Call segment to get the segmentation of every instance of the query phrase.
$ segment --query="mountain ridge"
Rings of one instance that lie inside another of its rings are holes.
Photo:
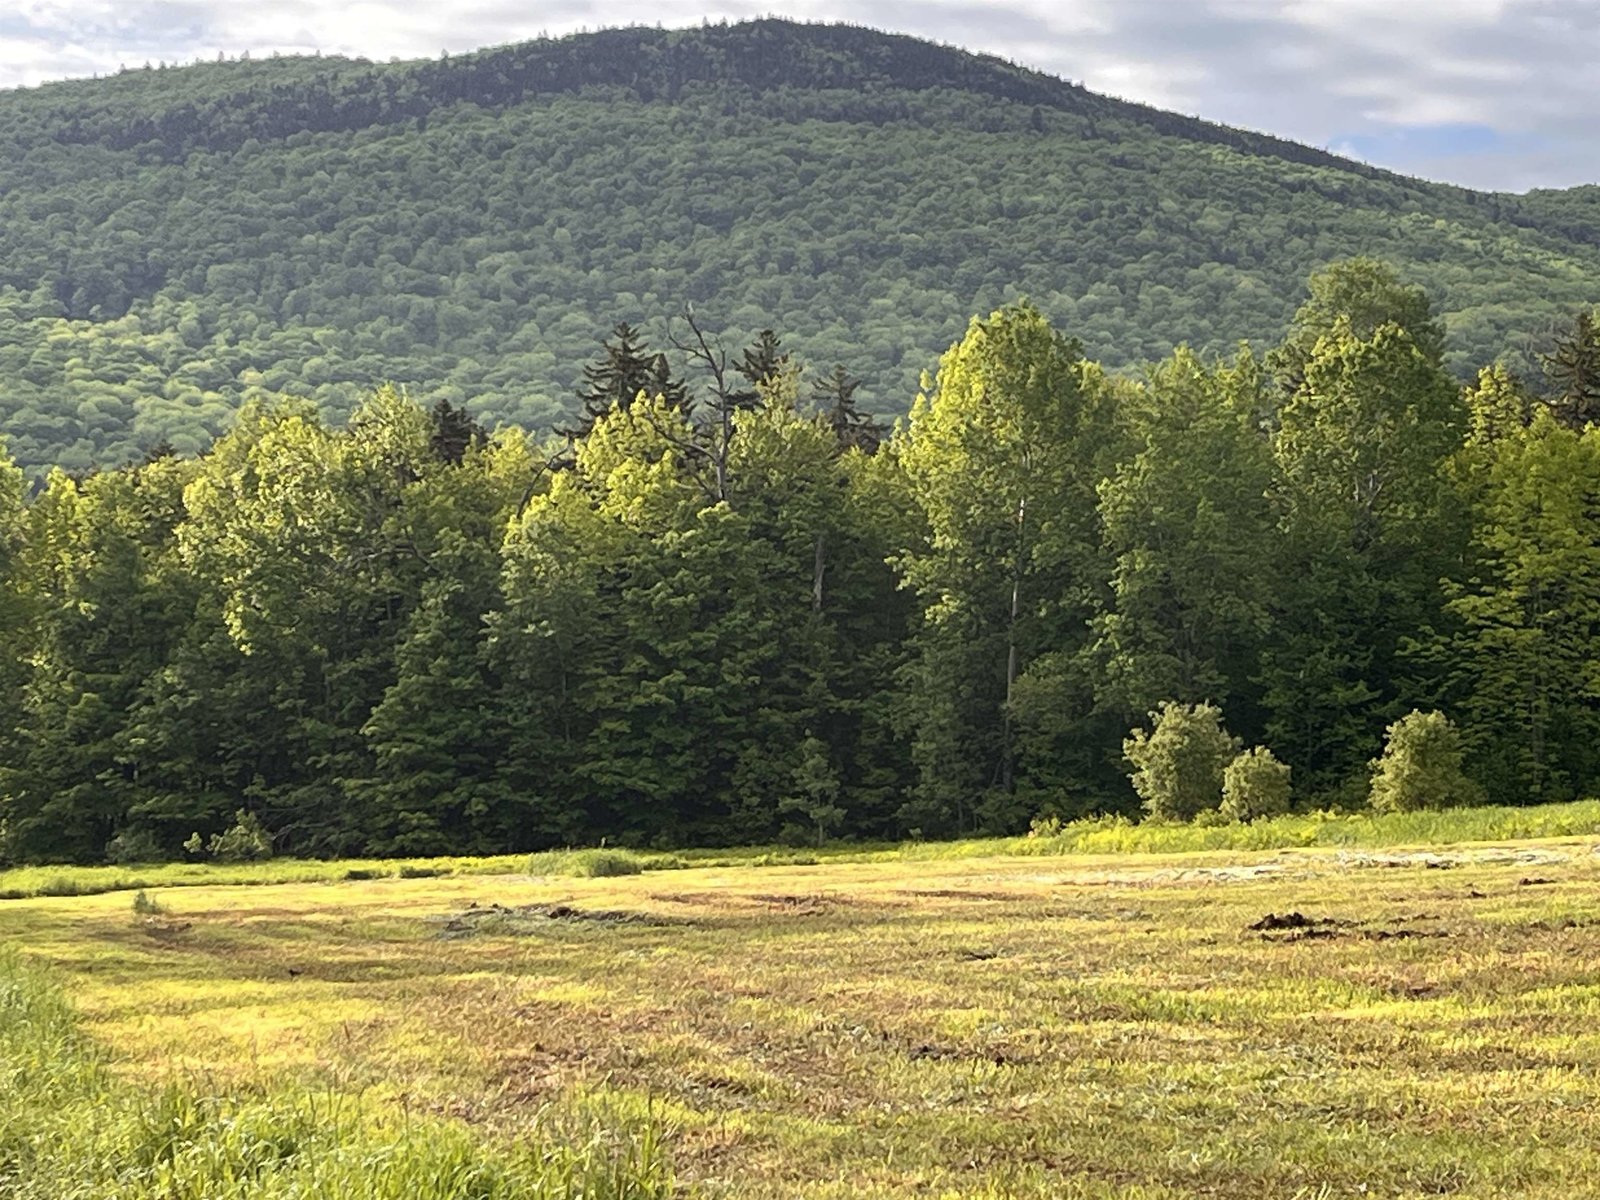
[[[1281,337],[1309,272],[1330,260],[1364,253],[1389,260],[1431,291],[1451,329],[1450,367],[1462,376],[1509,350],[1529,364],[1529,338],[1600,295],[1600,187],[1514,196],[1412,179],[1311,148],[1106,97],[1003,60],[861,27],[768,21],[673,30],[633,27],[402,63],[295,57],[140,70],[0,94],[0,420],[19,462],[81,469],[133,460],[161,445],[198,453],[246,401],[306,397],[339,419],[384,381],[469,409],[484,422],[550,430],[571,415],[583,368],[614,321],[629,320],[661,347],[671,315],[692,302],[736,348],[769,327],[821,374],[840,362],[862,380],[861,403],[883,415],[906,409],[924,372],[977,314],[1027,293],[1110,368],[1135,367],[1184,342],[1209,352]]]
[[[391,97],[341,111],[342,124],[319,123],[301,111],[276,114],[270,123],[237,133],[240,142],[249,137],[283,138],[298,132],[329,132],[413,120],[430,108],[466,100],[490,109],[509,107],[533,97],[609,85],[632,89],[644,102],[673,97],[675,89],[705,78],[704,33],[714,31],[737,51],[741,37],[754,44],[746,47],[798,56],[801,79],[774,83],[769,75],[739,67],[753,60],[735,58],[724,64],[735,68],[731,80],[761,93],[783,86],[853,90],[886,87],[917,91],[948,87],[1015,103],[1045,106],[1076,114],[1131,117],[1159,132],[1180,134],[1245,152],[1378,177],[1456,187],[1407,175],[1258,130],[1230,126],[1093,91],[1083,85],[998,56],[873,27],[844,22],[805,22],[769,17],[750,21],[679,28],[627,25],[559,38],[542,38],[481,48],[465,54],[384,63],[360,57],[289,55],[164,67],[166,71],[224,70],[303,63],[313,65],[328,83],[343,72],[361,84],[410,74],[420,81],[424,108],[404,109]],[[123,128],[74,129],[70,144],[95,142],[121,150],[153,141],[179,153],[189,148],[177,128],[143,118]],[[620,44],[656,56],[646,72],[618,73],[605,57]],[[862,49],[843,44],[839,37],[870,39],[880,60],[878,73],[862,70],[873,64],[846,58],[820,60],[817,51],[845,54]],[[149,72],[129,69],[101,79],[53,81],[34,88],[0,92],[0,105],[18,91],[38,92]],[[552,65],[552,54],[570,58],[574,46],[595,52],[565,69]],[[233,101],[262,99],[259,89],[238,90]],[[206,145],[207,149],[237,148],[224,143]]]

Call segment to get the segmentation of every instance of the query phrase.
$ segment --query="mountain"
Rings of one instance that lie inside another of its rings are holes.
[[[734,347],[770,326],[820,374],[839,361],[863,379],[862,403],[883,413],[903,410],[936,355],[974,314],[1025,293],[1110,366],[1137,364],[1183,341],[1210,350],[1281,335],[1310,269],[1358,252],[1387,258],[1428,289],[1451,327],[1449,365],[1461,372],[1523,345],[1556,317],[1600,300],[1600,190],[1493,195],[1406,178],[1289,142],[1122,102],[999,60],[869,29],[764,21],[687,30],[619,29],[415,63],[296,57],[142,70],[0,94],[0,415],[18,461],[78,468],[130,460],[161,444],[197,452],[249,397],[309,396],[337,415],[386,379],[420,399],[462,403],[486,421],[549,428],[575,407],[574,391],[608,327],[627,319],[663,345],[669,317],[688,303]]]

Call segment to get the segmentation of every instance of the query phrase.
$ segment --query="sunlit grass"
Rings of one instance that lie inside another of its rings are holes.
[[[526,1139],[566,1147],[600,1136],[608,1163],[648,1127],[684,1188],[744,1200],[895,1195],[1049,1197],[1578,1196],[1600,1175],[1600,985],[1600,861],[1593,837],[1514,843],[1483,837],[1506,812],[1354,824],[1355,835],[1416,847],[1419,828],[1465,832],[1456,848],[1350,850],[1348,819],[1323,819],[1313,848],[1226,852],[1185,839],[1217,832],[1168,829],[1182,853],[1061,854],[1062,838],[846,853],[815,863],[586,875],[462,875],[148,890],[142,912],[125,893],[0,904],[5,935],[65,984],[94,1042],[112,1049],[107,1086],[154,1098],[171,1079],[209,1081],[204,1092],[247,1105],[298,1096],[359,1098],[358,1146],[414,1121],[497,1155]],[[1568,832],[1586,818],[1582,805],[1534,813],[1539,834]],[[1252,929],[1266,914],[1302,913],[1319,933]],[[931,857],[986,845],[989,856]]]
[[[487,1141],[458,1123],[416,1115],[330,1090],[260,1083],[220,1092],[199,1078],[174,1079],[151,1091],[140,1090],[110,1073],[103,1052],[80,1034],[76,1020],[57,989],[10,954],[0,958],[0,1194],[11,1200],[61,1200],[65,1197],[115,1197],[126,1200],[651,1200],[676,1195],[653,1125],[573,1126],[541,1136]]]

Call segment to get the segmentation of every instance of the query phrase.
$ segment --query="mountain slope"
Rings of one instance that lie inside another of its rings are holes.
[[[1600,294],[1600,205],[1591,189],[1506,197],[1406,179],[1289,143],[1121,102],[988,58],[859,28],[764,22],[681,31],[624,29],[415,64],[296,58],[145,71],[0,94],[0,418],[19,461],[77,467],[132,458],[162,441],[193,452],[250,396],[308,395],[337,415],[380,380],[404,382],[418,398],[448,397],[495,421],[547,427],[568,409],[582,366],[614,320],[631,319],[660,340],[667,316],[689,301],[734,344],[771,325],[810,363],[851,367],[870,406],[895,412],[970,315],[1025,291],[1098,357],[1118,366],[1157,356],[1181,340],[1212,348],[1278,336],[1312,267],[1357,252],[1387,257],[1429,288],[1452,326],[1451,365],[1464,371]]]

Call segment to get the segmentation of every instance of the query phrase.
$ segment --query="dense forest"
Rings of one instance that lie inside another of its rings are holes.
[[[499,851],[593,842],[652,845],[1018,830],[1034,819],[1136,809],[1127,766],[1171,731],[1128,736],[1154,713],[1213,713],[1220,745],[1262,747],[1239,769],[1289,770],[1298,805],[1363,804],[1386,728],[1455,730],[1473,786],[1506,803],[1567,797],[1600,784],[1600,714],[1593,648],[1600,626],[1600,336],[1587,313],[1568,321],[1534,381],[1492,364],[1463,388],[1444,365],[1445,330],[1424,292],[1376,261],[1357,258],[1318,272],[1279,345],[1211,357],[1182,347],[1137,375],[1109,373],[1031,304],[1015,302],[970,323],[893,430],[863,413],[852,374],[803,362],[770,330],[741,347],[690,313],[658,344],[623,324],[589,357],[574,417],[544,442],[512,428],[493,434],[449,399],[426,406],[384,387],[334,427],[307,401],[253,401],[208,452],[81,474],[55,469],[37,490],[13,462],[0,471],[0,860],[133,860],[254,845],[307,854]]]
[[[1451,331],[1443,363],[1457,378],[1502,354],[1527,373],[1551,321],[1600,301],[1600,196],[1592,189],[1522,196],[1480,194],[1391,175],[1309,148],[1109,99],[990,58],[857,28],[763,21],[690,30],[622,29],[432,61],[383,64],[312,57],[154,68],[0,94],[0,418],[26,473],[130,464],[162,446],[193,457],[226,431],[240,408],[308,399],[327,420],[348,420],[385,381],[428,408],[443,400],[486,426],[548,431],[571,418],[581,365],[613,322],[627,319],[664,344],[667,315],[690,303],[713,309],[732,344],[775,327],[807,362],[851,364],[862,411],[897,415],[940,350],[960,337],[967,318],[1026,296],[1112,370],[1163,357],[1179,344],[1224,354],[1241,338],[1267,345],[1283,336],[1299,282],[1323,262],[1366,252],[1388,259],[1428,289]]]

